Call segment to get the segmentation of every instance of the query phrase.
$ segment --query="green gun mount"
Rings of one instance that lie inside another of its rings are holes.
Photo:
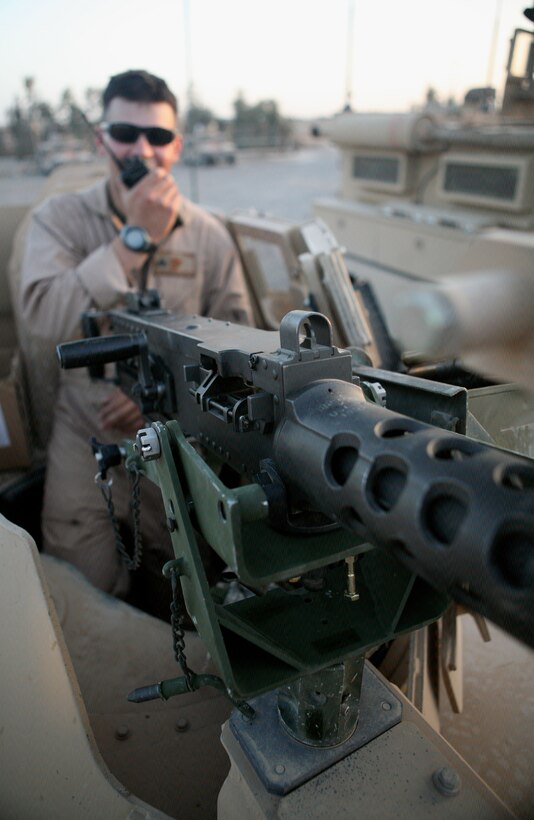
[[[376,549],[353,533],[339,529],[307,535],[273,531],[269,521],[267,496],[257,483],[228,490],[185,437],[176,420],[163,424],[157,421],[151,429],[156,433],[160,453],[148,462],[133,454],[141,471],[161,487],[187,608],[234,699],[249,698],[356,656],[439,617],[448,599],[401,565],[393,556]],[[203,536],[241,582],[258,593],[231,604],[216,603],[211,596],[198,551],[191,517],[194,512]],[[348,589],[347,559],[357,555],[357,600],[351,600]]]

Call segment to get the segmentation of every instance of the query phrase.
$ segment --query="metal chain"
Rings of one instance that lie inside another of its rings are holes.
[[[171,612],[171,624],[173,639],[173,646],[175,657],[181,668],[187,681],[188,687],[190,691],[194,691],[193,679],[194,673],[188,666],[185,654],[185,634],[183,626],[184,620],[180,597],[178,591],[178,575],[175,568],[171,568],[170,573],[170,577],[172,589],[172,601],[170,606]]]
[[[141,565],[143,547],[141,530],[140,525],[140,513],[141,509],[140,498],[140,479],[141,475],[135,463],[127,467],[132,487],[131,500],[131,505],[133,520],[133,539],[134,545],[133,554],[131,560],[133,565],[128,569],[135,570]]]
[[[128,552],[120,532],[119,522],[116,516],[112,495],[112,479],[103,480],[99,473],[95,477],[95,481],[99,487],[107,507],[114,534],[116,550],[122,562],[128,570],[133,571],[137,570],[141,564],[143,547],[140,526],[140,472],[134,463],[126,467],[132,485],[131,500],[130,504],[133,516],[133,532],[134,548],[131,557]]]

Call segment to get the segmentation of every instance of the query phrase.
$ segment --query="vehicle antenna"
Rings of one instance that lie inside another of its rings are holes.
[[[344,111],[352,111],[352,80],[353,58],[353,43],[354,35],[353,31],[354,25],[354,0],[348,0],[348,13],[347,36],[347,53],[346,76],[345,98]]]
[[[186,95],[188,111],[192,109],[193,101],[192,61],[191,58],[191,36],[190,25],[189,0],[184,0],[183,4],[184,18],[185,56],[186,70]],[[198,171],[196,162],[194,160],[189,166],[190,190],[190,197],[193,202],[197,203],[199,199],[198,180]],[[195,151],[194,138],[194,134],[191,133],[193,148]],[[184,135],[187,131],[187,118],[184,127]]]
[[[497,0],[491,45],[488,61],[486,84],[489,88],[493,86],[494,71],[496,48],[499,30],[502,4],[502,0]]]

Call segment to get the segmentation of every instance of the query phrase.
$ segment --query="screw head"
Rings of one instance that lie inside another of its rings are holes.
[[[461,786],[461,779],[455,770],[450,767],[442,767],[434,772],[432,776],[432,780],[435,787],[439,792],[445,796],[453,796],[459,793]]]
[[[274,771],[278,774],[280,775],[284,773],[285,771],[285,766],[282,764],[276,764],[274,768]]]
[[[115,732],[115,736],[117,740],[125,741],[130,735],[130,731],[128,726],[124,724],[117,726]]]
[[[381,706],[382,710],[386,711],[390,711],[392,707],[390,703],[386,701],[381,702]]]

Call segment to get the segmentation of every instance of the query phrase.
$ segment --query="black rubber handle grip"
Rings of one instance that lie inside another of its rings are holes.
[[[145,334],[141,333],[97,337],[84,340],[69,342],[61,344],[56,347],[56,352],[60,366],[64,369],[70,369],[128,359],[139,354],[142,348],[146,347],[147,341]]]

